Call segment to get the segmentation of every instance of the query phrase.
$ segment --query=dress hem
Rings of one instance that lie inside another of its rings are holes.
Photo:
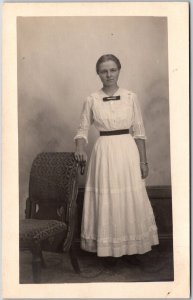
[[[91,252],[97,253],[97,256],[110,256],[119,257],[124,255],[143,254],[152,250],[152,246],[155,246],[159,244],[159,240],[157,234],[153,234],[149,240],[133,241],[123,241],[122,243],[114,244],[103,244],[96,241],[98,240],[90,240],[82,238],[81,239],[81,248],[86,251]]]

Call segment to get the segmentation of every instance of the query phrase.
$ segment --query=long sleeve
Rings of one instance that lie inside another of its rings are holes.
[[[137,97],[137,95],[135,94],[133,94],[133,111],[132,126],[133,137],[136,139],[146,139],[146,136],[143,121],[141,111]]]
[[[92,98],[90,97],[88,97],[85,101],[83,105],[83,108],[81,114],[80,120],[80,124],[78,128],[76,136],[75,135],[74,140],[81,138],[84,138],[88,144],[88,134],[89,128],[93,122],[93,114],[91,106],[91,102]]]

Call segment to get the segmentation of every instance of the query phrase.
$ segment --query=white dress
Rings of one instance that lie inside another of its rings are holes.
[[[95,127],[100,131],[108,131],[126,129],[130,129],[132,134],[115,135],[107,136],[100,136],[97,140],[92,151],[88,168],[85,190],[81,234],[81,245],[82,249],[92,252],[97,252],[97,256],[110,256],[119,257],[123,255],[142,254],[151,250],[152,245],[159,244],[156,224],[153,212],[146,190],[144,181],[141,177],[139,153],[134,138],[146,139],[141,113],[136,94],[120,87],[114,95],[120,95],[121,100],[104,102],[102,98],[107,96],[102,89],[88,97],[85,102],[82,111],[80,125],[75,139],[84,137],[87,142],[89,126],[94,123]]]

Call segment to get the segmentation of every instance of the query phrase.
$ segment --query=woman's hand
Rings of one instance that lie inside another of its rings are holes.
[[[75,153],[75,158],[77,162],[86,164],[87,160],[87,155],[85,151],[81,150],[76,150]]]
[[[76,161],[80,163],[86,163],[87,159],[87,155],[85,151],[85,149],[86,143],[84,138],[78,138],[76,141],[76,146],[75,155],[74,153]]]
[[[82,176],[84,173],[87,160],[87,155],[85,151],[83,151],[77,150],[75,153],[75,158],[77,162],[78,162],[80,167],[80,172]]]
[[[148,176],[149,170],[148,165],[143,163],[144,164],[140,163],[140,166],[142,179],[144,179]]]
[[[87,161],[87,155],[85,151],[85,139],[83,138],[81,138],[76,140],[76,150],[74,154],[76,160],[79,164],[81,171],[81,175],[83,175],[85,170],[85,166]]]

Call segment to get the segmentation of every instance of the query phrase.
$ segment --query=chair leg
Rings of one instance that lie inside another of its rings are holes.
[[[77,257],[75,248],[72,246],[74,245],[72,245],[69,251],[71,263],[75,272],[79,274],[81,272],[80,269]]]
[[[41,246],[39,244],[35,244],[32,248],[31,250],[32,252],[32,265],[33,279],[34,283],[40,283],[41,281],[41,277],[42,261],[43,258],[42,253]]]

